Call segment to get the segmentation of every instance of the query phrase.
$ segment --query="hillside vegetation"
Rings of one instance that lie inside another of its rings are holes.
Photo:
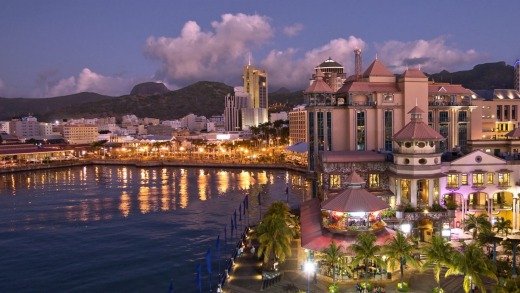
[[[58,97],[37,99],[21,98],[0,98],[0,120],[7,120],[16,116],[26,116],[31,114],[37,117],[39,121],[50,121],[71,118],[80,118],[107,117],[112,116],[119,117],[129,114],[134,114],[140,117],[149,117],[158,118],[163,120],[180,118],[191,113],[208,117],[223,114],[225,103],[224,96],[233,93],[233,87],[219,82],[201,81],[174,91],[168,90],[164,84],[149,82],[137,85],[132,89],[132,94],[116,97],[106,96],[88,92]],[[504,62],[496,62],[477,65],[471,70],[450,73],[446,71],[429,75],[430,79],[436,82],[448,82],[462,85],[467,88],[475,90],[486,89],[513,88],[514,68]],[[269,99],[270,111],[289,111],[295,106],[303,103],[303,90],[292,91],[282,88],[269,93]]]

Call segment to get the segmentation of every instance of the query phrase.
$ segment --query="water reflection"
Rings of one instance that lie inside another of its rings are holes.
[[[128,216],[130,213],[131,201],[130,197],[126,191],[123,191],[122,193],[120,202],[119,206],[119,210],[122,214],[124,217],[128,217]]]
[[[48,222],[62,221],[69,222],[82,222],[108,220],[119,217],[126,218],[136,214],[144,214],[173,211],[180,208],[184,209],[194,202],[208,201],[216,198],[232,196],[241,197],[250,194],[254,196],[261,191],[269,197],[282,195],[284,199],[287,184],[291,185],[291,193],[302,194],[302,201],[305,196],[305,178],[298,174],[283,171],[241,170],[227,170],[188,168],[138,168],[122,166],[90,166],[68,169],[44,170],[35,172],[19,173],[0,175],[0,230],[2,226],[2,214],[4,224],[9,223],[16,229],[37,224],[43,226]]]

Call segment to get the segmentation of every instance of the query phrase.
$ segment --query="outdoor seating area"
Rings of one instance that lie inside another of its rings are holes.
[[[379,266],[371,261],[368,262],[368,270],[365,270],[365,264],[360,264],[354,267],[346,263],[349,257],[345,257],[345,261],[341,264],[336,266],[335,270],[331,266],[326,264],[326,262],[322,261],[317,261],[317,270],[318,274],[332,278],[335,271],[336,279],[335,279],[339,281],[350,281],[361,280],[365,278],[365,273],[368,280],[381,280],[388,277],[387,271],[384,267]]]
[[[347,231],[366,231],[379,229],[386,226],[386,223],[380,219],[378,212],[368,213],[361,213],[357,212],[353,213],[322,210],[322,223],[323,227],[336,232]]]

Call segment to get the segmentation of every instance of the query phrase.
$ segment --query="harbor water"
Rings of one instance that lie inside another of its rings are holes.
[[[175,292],[197,292],[196,266],[200,264],[203,291],[209,292],[210,283],[216,284],[219,271],[237,238],[230,235],[230,222],[234,212],[238,213],[237,228],[241,232],[247,223],[256,224],[271,202],[277,200],[288,201],[293,208],[310,196],[309,185],[302,174],[278,170],[250,170],[207,168],[179,168],[167,167],[145,168],[121,166],[88,166],[6,174],[0,176],[0,292],[167,292],[171,282]],[[205,255],[209,248],[213,251],[211,280],[207,271]],[[249,209],[243,215],[244,199],[248,195]],[[215,249],[218,236],[220,252]],[[263,205],[258,206],[258,192]]]

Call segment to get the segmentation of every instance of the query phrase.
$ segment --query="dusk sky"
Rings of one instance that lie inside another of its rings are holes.
[[[112,0],[14,0],[0,2],[0,97],[50,97],[87,91],[116,96],[128,94],[134,85],[146,81],[162,81],[172,90],[203,80],[223,82],[231,86],[241,85],[242,66],[247,65],[250,55],[252,66],[268,71],[269,92],[284,87],[294,90],[305,89],[314,67],[330,57],[343,65],[350,76],[354,70],[354,48],[362,49],[364,69],[377,57],[394,73],[402,73],[406,67],[420,67],[424,72],[435,73],[445,69],[449,71],[469,70],[476,64],[503,61],[511,65],[520,57],[519,22],[520,1],[447,0],[421,1],[382,0],[378,1],[326,1],[304,0],[297,1],[169,0],[162,1]]]

